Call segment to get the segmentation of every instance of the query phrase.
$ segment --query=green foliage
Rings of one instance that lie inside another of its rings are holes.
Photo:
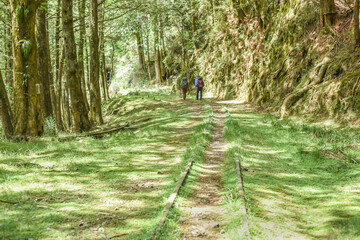
[[[31,44],[30,40],[28,40],[22,39],[24,40],[20,40],[19,43],[20,45],[21,43],[21,46],[22,52],[25,58],[27,58],[31,52],[32,50],[32,42]]]
[[[25,15],[23,6],[19,5],[16,10],[17,13],[17,17],[19,21],[21,21],[25,19]]]
[[[32,13],[33,9],[32,10],[32,5],[29,5],[24,11],[24,16],[25,20],[29,18]]]
[[[44,136],[54,136],[56,133],[56,125],[55,121],[53,117],[49,117],[45,119],[44,126]]]

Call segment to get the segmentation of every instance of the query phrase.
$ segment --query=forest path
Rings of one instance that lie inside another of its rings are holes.
[[[226,146],[224,138],[225,114],[220,107],[214,104],[209,104],[213,107],[216,120],[215,121],[215,128],[213,134],[213,139],[208,149],[205,153],[204,161],[200,166],[199,173],[199,177],[192,193],[189,197],[187,203],[180,207],[182,213],[180,229],[181,235],[181,239],[217,239],[221,238],[222,222],[224,218],[224,211],[221,206],[224,201],[224,197],[221,194],[223,188],[222,173],[223,156],[226,150]]]

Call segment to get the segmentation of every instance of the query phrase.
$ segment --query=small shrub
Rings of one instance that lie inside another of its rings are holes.
[[[55,121],[53,117],[49,117],[45,119],[44,126],[44,135],[47,136],[51,136],[56,134],[56,126]]]

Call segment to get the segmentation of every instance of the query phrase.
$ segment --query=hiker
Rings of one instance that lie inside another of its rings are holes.
[[[188,81],[186,77],[183,77],[181,81],[180,86],[182,90],[183,97],[184,101],[186,99],[186,95],[188,88]]]
[[[199,93],[200,91],[200,100],[202,100],[202,93],[204,85],[204,82],[202,77],[199,77],[195,79],[195,86],[197,87],[196,100],[198,100],[199,98]]]

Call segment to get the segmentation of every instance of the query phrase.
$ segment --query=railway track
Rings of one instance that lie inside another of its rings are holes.
[[[242,202],[242,206],[241,210],[243,222],[244,229],[246,234],[246,237],[248,240],[251,239],[250,234],[248,217],[247,216],[247,200],[245,192],[243,175],[242,172],[242,166],[241,162],[242,159],[240,153],[240,149],[236,149],[235,158],[235,162],[237,175],[239,191],[239,194],[243,201]],[[230,111],[225,107],[223,107],[225,110],[231,122],[233,119]]]
[[[167,203],[164,213],[157,226],[154,234],[151,239],[154,240],[159,236],[159,233],[166,220],[171,209],[175,202],[181,188],[186,178],[190,174],[190,170],[194,162],[193,157],[192,157],[186,167],[182,174],[180,179],[178,182],[174,191],[170,196]],[[238,150],[236,153],[236,160],[235,162],[240,196],[242,199],[243,205],[241,210],[242,214],[243,222],[243,226],[246,233],[246,238],[250,240],[250,234],[248,220],[247,216],[246,199],[244,188],[244,184],[242,175],[241,158]],[[224,108],[231,120],[232,120],[231,114],[227,109],[220,105],[210,102],[205,102],[214,109],[218,109],[219,112],[220,106]],[[218,237],[214,236],[210,238],[204,236],[199,236],[205,239],[218,239]],[[195,236],[194,239],[198,239]]]

